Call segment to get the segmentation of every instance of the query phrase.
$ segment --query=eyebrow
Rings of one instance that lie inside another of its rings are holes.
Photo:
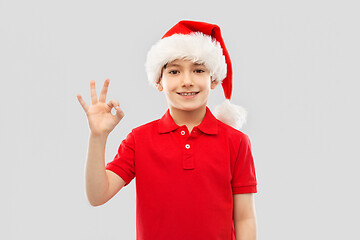
[[[164,66],[166,69],[166,67],[177,66],[177,67],[180,65],[172,63],[169,63]]]
[[[164,67],[165,68],[173,66],[178,67],[180,67],[180,65],[175,63],[167,63],[169,64],[165,64]],[[196,66],[203,66],[205,65],[201,63],[197,63],[195,62],[191,65]]]

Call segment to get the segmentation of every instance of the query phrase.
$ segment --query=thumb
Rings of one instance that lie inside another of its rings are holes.
[[[118,101],[114,99],[110,100],[107,104],[107,105],[111,111],[112,107],[113,108],[116,110],[116,114],[111,116],[114,118],[113,119],[117,122],[119,122],[124,116],[125,115],[119,106],[120,105]]]
[[[119,122],[125,115],[124,113],[119,106],[118,105],[114,107],[116,111],[116,115],[114,116]]]

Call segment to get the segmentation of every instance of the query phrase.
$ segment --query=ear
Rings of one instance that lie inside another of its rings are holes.
[[[162,91],[163,89],[163,87],[161,81],[161,77],[156,85],[156,86],[159,91]]]
[[[211,89],[216,89],[214,88],[218,85],[219,81],[211,80]]]

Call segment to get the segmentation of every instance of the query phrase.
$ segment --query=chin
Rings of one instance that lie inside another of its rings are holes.
[[[191,112],[199,109],[197,108],[182,108],[184,109],[180,109],[187,112]]]
[[[199,110],[206,107],[206,103],[205,105],[201,105],[193,106],[195,105],[190,106],[186,106],[182,105],[183,106],[172,107],[182,111],[190,112]]]

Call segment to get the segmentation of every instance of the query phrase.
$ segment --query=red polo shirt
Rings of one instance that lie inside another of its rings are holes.
[[[193,128],[190,135],[186,126],[178,126],[173,120],[168,109],[162,118],[133,129],[122,142],[113,161],[107,164],[105,168],[118,174],[128,185],[136,175],[136,234],[138,240],[235,240],[233,217],[233,194],[257,192],[257,184],[253,159],[249,139],[247,135],[223,123],[215,118],[207,106],[206,114],[201,124]]]

